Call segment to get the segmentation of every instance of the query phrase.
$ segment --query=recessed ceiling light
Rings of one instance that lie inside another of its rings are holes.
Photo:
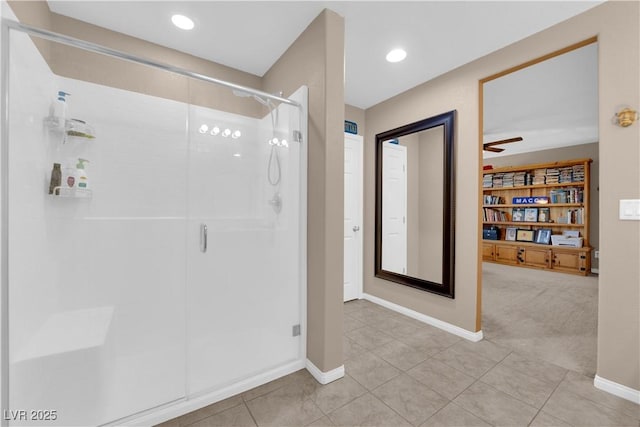
[[[189,18],[183,15],[175,14],[177,15],[173,15],[171,19],[174,25],[179,28],[185,30],[190,30],[194,28],[194,21]]]
[[[406,58],[407,54],[403,49],[394,49],[389,52],[386,56],[386,60],[393,63],[402,61]]]

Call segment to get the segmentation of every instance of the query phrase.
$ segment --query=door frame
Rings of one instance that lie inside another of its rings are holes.
[[[348,139],[354,143],[356,157],[359,162],[359,173],[355,178],[353,186],[359,190],[357,209],[356,216],[357,220],[360,225],[360,232],[356,234],[356,245],[359,250],[356,258],[356,262],[359,267],[357,277],[357,283],[356,287],[357,299],[361,299],[363,294],[364,266],[364,240],[363,236],[364,230],[364,217],[363,213],[364,201],[364,141],[363,136],[344,132],[345,141]]]

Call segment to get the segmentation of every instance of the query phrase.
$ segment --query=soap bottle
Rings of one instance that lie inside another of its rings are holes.
[[[62,176],[61,166],[60,163],[54,163],[51,175],[49,190],[49,194],[53,194],[57,186],[58,188],[61,186]]]
[[[79,158],[76,165],[77,171],[76,170],[77,184],[78,189],[89,189],[89,182],[87,174],[85,168],[85,163],[88,163],[89,161],[85,159]]]
[[[71,95],[63,91],[58,91],[56,99],[54,103],[53,116],[56,122],[56,127],[60,130],[65,131],[65,126],[67,113],[67,109],[66,96]]]
[[[76,168],[71,165],[73,164],[66,164],[62,172],[62,183],[61,187],[68,189],[76,189],[76,178],[77,172]]]

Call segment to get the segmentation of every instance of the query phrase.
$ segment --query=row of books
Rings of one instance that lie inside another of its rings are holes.
[[[483,220],[487,222],[505,222],[509,221],[508,214],[502,211],[496,209],[488,208],[483,208]]]
[[[503,197],[490,195],[484,195],[483,198],[483,204],[488,205],[492,205],[503,204],[505,203],[505,199]]]
[[[511,215],[505,212],[491,208],[483,208],[483,221],[488,222],[535,222],[542,223],[551,221],[549,208],[532,208],[513,208]],[[579,208],[575,209],[569,209],[556,219],[558,224],[584,224],[584,208]]]
[[[582,188],[569,188],[565,189],[554,189],[549,192],[550,203],[583,203],[584,192]]]
[[[585,173],[584,164],[576,164],[576,165],[559,168],[543,168],[533,170],[533,173],[526,171],[483,174],[483,188],[503,188],[518,187],[528,185],[536,185],[562,183],[583,182],[585,178]]]
[[[568,209],[565,216],[558,217],[557,222],[561,224],[584,224],[584,208],[579,208],[575,209]]]

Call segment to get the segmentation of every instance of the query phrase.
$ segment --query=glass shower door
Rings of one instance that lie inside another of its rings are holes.
[[[299,121],[298,108],[282,105],[277,109],[278,119],[273,121],[270,113],[261,119],[219,112],[199,107],[190,107],[190,132],[187,312],[187,332],[188,396],[223,389],[227,386],[301,360],[301,343],[296,326],[301,324],[300,218],[300,144],[291,139]],[[280,146],[268,144],[274,136],[278,137]]]

